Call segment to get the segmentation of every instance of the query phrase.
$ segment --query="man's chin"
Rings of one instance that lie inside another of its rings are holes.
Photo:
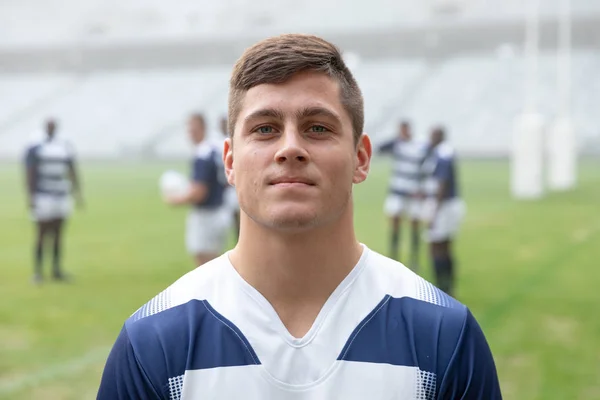
[[[286,207],[286,209],[276,210],[272,210],[269,218],[268,225],[272,228],[283,232],[296,233],[300,233],[311,229],[318,226],[319,221],[318,214],[313,210],[307,210],[300,207],[294,209],[291,207]]]
[[[296,219],[289,218],[284,219],[278,219],[271,221],[270,225],[273,229],[288,233],[300,233],[308,231],[318,226],[318,220],[315,218],[294,218]]]

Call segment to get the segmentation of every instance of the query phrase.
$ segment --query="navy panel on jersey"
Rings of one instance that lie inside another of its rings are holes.
[[[225,191],[228,187],[224,173],[224,169],[218,152],[206,144],[199,152],[194,159],[192,163],[191,174],[192,180],[207,186],[208,192],[206,197],[200,202],[194,205],[198,209],[215,208],[222,206],[224,202],[224,195]]]
[[[415,367],[437,376],[435,393],[439,394],[437,398],[501,399],[500,390],[492,354],[479,326],[467,308],[447,296],[447,307],[407,297],[397,298],[386,296],[378,306],[357,327],[351,336],[338,359],[348,361],[378,363]]]
[[[102,393],[107,393],[107,400],[117,390],[147,390],[152,387],[157,388],[161,395],[169,398],[169,379],[181,376],[187,370],[191,370],[260,364],[258,357],[240,330],[231,322],[214,310],[207,301],[192,300],[186,303],[138,319],[139,315],[135,315],[127,321],[111,353],[104,373]],[[128,398],[125,392],[117,392],[121,395],[112,398]]]
[[[240,330],[232,323],[213,309],[207,301],[192,300],[184,304],[179,305],[138,320],[127,325],[136,352],[144,353],[148,362],[152,363],[154,359],[164,357],[163,353],[152,355],[151,353],[157,349],[170,349],[168,362],[170,366],[169,376],[176,376],[183,373],[181,369],[173,370],[177,366],[185,365],[185,369],[200,369],[220,367],[260,364],[256,354]],[[188,360],[185,364],[181,360]]]
[[[123,327],[110,353],[105,366],[97,396],[97,400],[134,399],[147,399],[149,400],[166,398],[163,390],[155,388],[143,369],[139,363],[130,341],[127,330]]]
[[[33,145],[35,146],[30,146],[26,151],[24,161],[27,168],[31,168],[35,166],[37,149],[40,145]]]
[[[64,196],[69,194],[71,190],[71,181],[69,173],[73,159],[72,149],[65,143],[55,140],[49,140],[40,144],[29,147],[26,152],[24,161],[26,167],[33,172],[33,189],[36,194],[42,194],[56,196]]]
[[[466,308],[459,306],[455,308],[449,308],[411,298],[394,298],[387,295],[375,310],[357,327],[340,356],[340,360],[380,363],[417,367],[424,371],[435,373],[439,373],[438,366],[448,364],[457,343],[466,315]],[[440,337],[440,332],[444,332],[444,336]]]
[[[478,323],[469,310],[460,339],[455,351],[439,386],[440,399],[470,399],[501,400],[502,398],[497,372],[491,351],[483,333]]]
[[[440,158],[437,163],[434,171],[433,175],[437,180],[446,182],[448,188],[444,198],[448,199],[453,198],[459,195],[458,191],[458,187],[456,179],[454,157],[449,158]]]

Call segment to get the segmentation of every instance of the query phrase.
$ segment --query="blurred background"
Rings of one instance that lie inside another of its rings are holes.
[[[0,399],[93,399],[106,356],[126,317],[192,267],[183,243],[185,211],[164,205],[158,189],[159,174],[170,168],[187,173],[192,147],[185,132],[187,116],[194,111],[206,115],[210,137],[219,138],[218,120],[227,113],[228,80],[233,64],[246,47],[269,35],[294,32],[319,34],[341,47],[365,97],[366,130],[376,144],[395,136],[400,120],[410,120],[416,137],[425,139],[434,125],[443,124],[458,155],[461,187],[468,211],[456,245],[459,273],[457,298],[471,308],[484,329],[496,359],[504,396],[508,399],[600,399],[600,144],[600,0],[358,0],[354,1],[178,0],[0,0]],[[32,285],[34,226],[29,217],[25,193],[23,159],[27,146],[42,139],[45,119],[56,118],[59,136],[74,145],[87,205],[69,220],[65,240],[64,266],[74,277],[70,284]],[[385,255],[389,228],[382,210],[392,163],[376,154],[370,178],[355,190],[358,239]],[[423,277],[432,277],[423,248]],[[523,116],[536,115],[538,123],[523,124]]]

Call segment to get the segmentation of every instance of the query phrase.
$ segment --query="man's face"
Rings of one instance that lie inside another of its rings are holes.
[[[190,139],[194,144],[198,144],[202,142],[204,138],[205,134],[204,122],[198,118],[193,117],[188,120],[188,132]]]
[[[50,139],[54,137],[56,129],[56,122],[53,120],[49,120],[46,124],[46,131],[47,135]]]
[[[444,139],[444,134],[441,130],[437,129],[434,129],[431,134],[430,141],[432,147],[435,147],[441,143]]]
[[[368,137],[363,135],[358,144],[354,144],[351,119],[341,103],[339,84],[324,74],[312,72],[301,72],[282,84],[264,84],[253,87],[245,95],[242,106],[236,121],[233,139],[226,139],[224,161],[229,182],[236,187],[241,209],[255,222],[269,228],[290,232],[297,232],[331,223],[339,219],[350,204],[353,183],[359,183],[365,180],[368,173],[371,153],[371,146]]]
[[[404,140],[410,140],[411,138],[411,133],[410,126],[407,124],[402,123],[400,126],[399,133],[400,138]]]

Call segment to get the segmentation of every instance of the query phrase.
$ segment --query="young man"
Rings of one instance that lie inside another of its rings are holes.
[[[224,163],[229,182],[236,187],[241,210],[241,231],[237,247],[212,262],[187,274],[136,312],[126,322],[107,361],[99,391],[98,399],[250,399],[255,400],[372,399],[497,399],[501,398],[493,360],[482,331],[466,307],[450,298],[400,264],[374,252],[356,240],[353,224],[352,187],[367,178],[372,148],[368,137],[363,134],[363,102],[361,92],[336,47],[316,36],[284,35],[263,40],[245,51],[234,67],[230,83],[229,122],[231,137],[224,145]]]
[[[235,227],[236,237],[239,237],[240,229],[240,209],[236,191],[235,187],[228,185],[225,194],[225,203],[227,207],[229,207]],[[227,126],[227,117],[222,117],[220,121],[220,129],[222,134],[225,138],[229,137]]]
[[[52,267],[52,279],[59,281],[67,281],[67,276],[61,268],[62,238],[65,223],[72,211],[72,201],[71,194],[74,194],[78,205],[82,206],[83,202],[73,149],[69,144],[55,137],[57,125],[54,120],[50,119],[46,122],[45,129],[46,136],[45,140],[28,148],[25,156],[26,184],[29,207],[33,218],[37,226],[37,234],[34,252],[35,256],[33,282],[39,285],[43,280],[43,262],[45,245],[51,244],[53,258]]]
[[[450,296],[454,296],[455,280],[455,264],[452,252],[452,241],[458,230],[465,213],[465,203],[460,197],[456,167],[456,158],[454,150],[445,140],[445,133],[443,127],[433,129],[431,136],[430,151],[424,166],[429,172],[426,181],[428,196],[425,207],[429,225],[426,235],[430,245],[430,251],[433,262],[437,286]]]
[[[221,155],[205,137],[205,121],[202,114],[193,114],[188,121],[188,133],[195,148],[191,171],[191,184],[189,190],[183,195],[169,197],[165,199],[168,204],[175,205],[186,205],[191,206],[186,223],[186,247],[188,251],[194,258],[195,265],[200,266],[219,256],[225,247],[229,225],[229,215],[224,204],[224,192],[228,185],[223,170]]]
[[[410,125],[408,121],[402,121],[399,127],[399,132],[397,137],[381,145],[379,152],[393,154],[393,169],[389,184],[389,190],[384,206],[384,212],[389,217],[391,226],[390,251],[390,257],[399,261],[402,214],[411,219],[411,251],[410,266],[414,271],[418,270],[420,232],[420,220],[422,216],[421,182],[422,174],[422,165],[427,149],[426,145],[413,139]]]

